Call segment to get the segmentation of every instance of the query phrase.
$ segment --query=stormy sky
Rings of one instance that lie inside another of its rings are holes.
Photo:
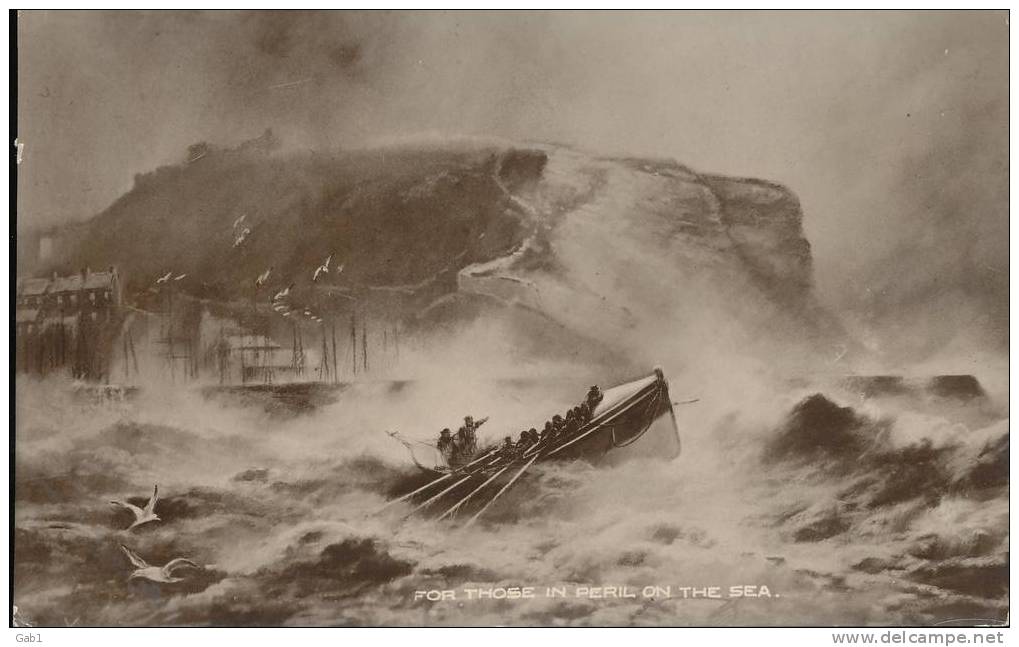
[[[802,199],[819,290],[829,303],[878,315],[890,309],[919,311],[920,321],[958,301],[959,327],[975,321],[985,333],[1007,339],[1008,24],[1006,12],[545,13],[21,12],[19,20],[19,137],[26,146],[19,176],[19,224],[54,224],[95,215],[131,186],[134,174],[181,160],[187,145],[202,139],[230,145],[272,127],[290,148],[318,148],[362,146],[381,139],[421,134],[470,134],[558,142],[597,152],[667,156],[704,171],[760,177],[788,184]]]

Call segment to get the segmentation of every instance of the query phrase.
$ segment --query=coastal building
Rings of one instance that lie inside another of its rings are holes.
[[[106,271],[94,272],[87,268],[69,276],[22,278],[16,281],[16,364],[19,371],[43,374],[70,364],[73,376],[93,380],[103,373],[102,349],[108,342],[119,318],[122,303],[121,282],[116,268],[111,267]]]

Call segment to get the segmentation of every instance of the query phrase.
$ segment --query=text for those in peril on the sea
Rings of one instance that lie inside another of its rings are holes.
[[[660,586],[656,585],[642,586],[561,586],[539,587],[532,586],[514,587],[466,587],[459,589],[436,589],[416,590],[413,597],[415,601],[424,600],[435,602],[453,600],[515,600],[545,598],[615,599],[646,599],[651,600],[676,599],[779,598],[778,593],[772,593],[767,585],[745,585],[727,586]]]

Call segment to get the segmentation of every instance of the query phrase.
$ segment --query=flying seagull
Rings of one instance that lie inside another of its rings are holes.
[[[174,278],[175,281],[179,281],[185,278],[188,275],[185,273],[179,275]]]
[[[136,520],[126,530],[130,530],[137,526],[154,521],[161,521],[160,517],[153,512],[158,498],[158,485],[156,485],[152,495],[144,509],[124,501],[111,501],[110,503],[128,510],[134,514]]]
[[[276,293],[273,298],[273,301],[278,301],[288,296],[291,289],[294,285],[292,282],[290,285]]]
[[[245,227],[240,233],[235,240],[233,246],[236,247],[240,246],[246,239],[251,232],[250,228]]]
[[[233,222],[233,229],[235,230],[244,222],[246,218],[246,214],[243,214]]]
[[[156,284],[159,284],[167,282],[172,276],[172,271],[165,273],[167,274],[161,277],[156,280]]]
[[[183,566],[188,566],[198,569],[202,569],[199,565],[188,559],[179,557],[171,560],[161,567],[150,565],[136,553],[125,546],[121,543],[120,547],[136,570],[132,572],[128,579],[140,578],[163,583],[172,583],[181,581],[186,578],[173,577],[173,571]]]
[[[259,275],[255,282],[256,287],[259,287],[265,284],[271,274],[273,268],[271,265],[266,271]]]
[[[329,265],[332,258],[332,253],[327,258],[324,263],[317,268],[316,269],[313,276],[313,282],[317,282],[319,276],[323,273],[329,273]]]

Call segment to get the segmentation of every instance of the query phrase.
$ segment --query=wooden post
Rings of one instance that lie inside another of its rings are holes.
[[[333,381],[338,383],[339,379],[338,377],[337,356],[336,331],[335,318],[331,325],[332,351],[333,375]]]
[[[350,326],[351,342],[352,368],[353,375],[357,375],[357,367],[358,365],[357,358],[356,317],[356,313],[352,312],[351,317],[351,328]]]

